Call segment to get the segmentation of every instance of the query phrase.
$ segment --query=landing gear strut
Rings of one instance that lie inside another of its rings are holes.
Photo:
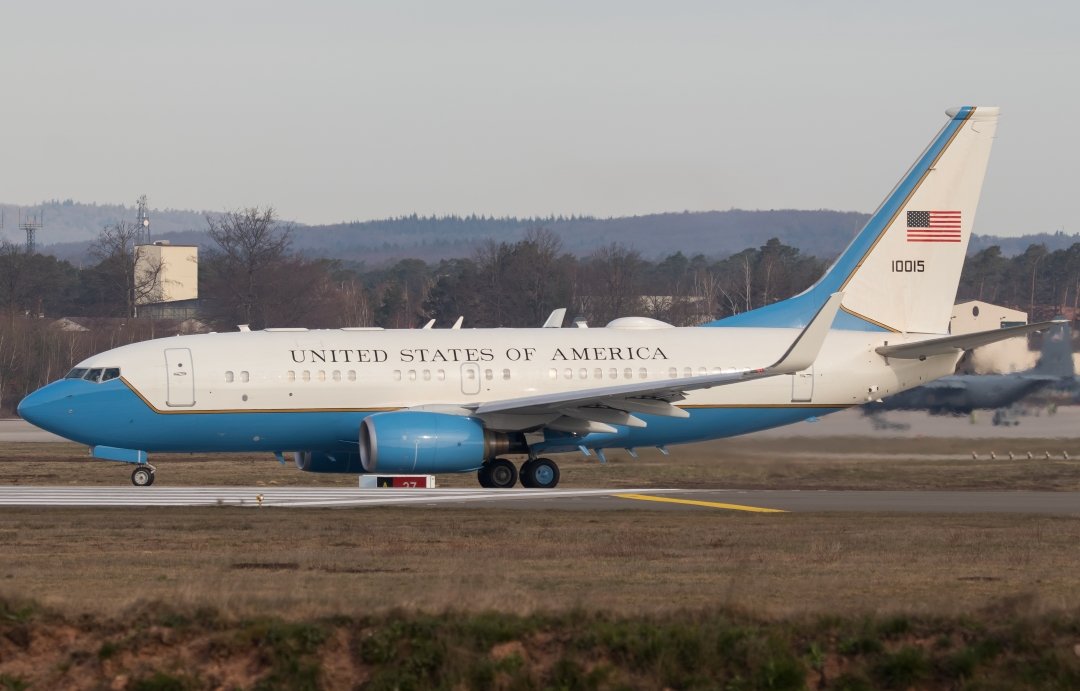
[[[153,485],[155,478],[155,471],[154,467],[148,464],[139,464],[131,474],[132,484],[140,487]]]

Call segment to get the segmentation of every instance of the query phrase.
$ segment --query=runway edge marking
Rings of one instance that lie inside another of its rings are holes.
[[[767,513],[786,513],[786,510],[716,502],[637,494],[615,494],[614,497],[624,499],[670,503],[740,511]]]

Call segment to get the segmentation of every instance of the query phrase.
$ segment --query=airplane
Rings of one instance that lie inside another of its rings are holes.
[[[867,404],[864,409],[869,414],[889,410],[927,410],[934,414],[968,414],[977,409],[995,409],[1007,407],[1027,396],[1051,385],[1068,385],[1074,381],[1075,375],[1070,328],[1068,323],[1052,326],[1044,336],[1040,359],[1033,368],[1026,371],[1003,374],[970,374],[946,376],[921,386]]]
[[[555,488],[561,472],[552,455],[579,452],[605,459],[605,450],[671,445],[726,437],[783,425],[843,410],[952,374],[963,350],[1045,328],[1047,322],[963,335],[946,334],[999,114],[999,108],[967,106],[947,111],[946,123],[849,245],[814,285],[790,299],[695,327],[678,327],[646,317],[619,317],[602,328],[405,329],[349,328],[322,330],[282,328],[171,337],[122,346],[80,361],[67,376],[28,395],[17,408],[24,420],[89,447],[93,458],[133,464],[132,484],[145,487],[155,481],[151,452],[270,452],[282,462],[288,452],[303,472],[417,474],[475,472],[483,488]],[[503,456],[525,455],[521,468]]]

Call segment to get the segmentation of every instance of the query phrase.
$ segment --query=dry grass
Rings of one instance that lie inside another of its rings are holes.
[[[26,597],[63,612],[116,616],[141,603],[162,602],[181,607],[211,606],[234,616],[277,615],[290,618],[383,612],[396,608],[424,611],[558,612],[576,608],[626,615],[731,608],[770,618],[829,613],[852,615],[866,613],[963,614],[1008,601],[1031,613],[1080,607],[1080,574],[1075,567],[1080,524],[1077,518],[1003,515],[957,516],[745,515],[711,511],[675,512],[606,511],[596,513],[486,509],[381,507],[350,510],[202,509],[0,509],[0,595]]]
[[[820,489],[971,489],[1080,490],[1080,440],[1003,439],[982,441],[927,438],[877,440],[869,437],[840,437],[832,438],[738,438],[672,448],[670,458],[647,448],[636,461],[623,452],[610,452],[607,465],[572,454],[560,457],[564,487],[628,487]],[[356,475],[302,474],[290,462],[281,467],[270,454],[159,454],[152,459],[159,469],[157,482],[162,485],[269,485],[356,486]],[[129,485],[130,466],[89,459],[85,448],[73,444],[13,443],[0,447],[0,484]],[[473,474],[439,475],[439,486],[476,487]]]

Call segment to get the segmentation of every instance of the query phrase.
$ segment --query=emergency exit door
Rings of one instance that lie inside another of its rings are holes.
[[[164,350],[167,367],[167,397],[166,402],[169,407],[189,407],[194,405],[194,376],[190,349],[184,348],[172,348]]]

